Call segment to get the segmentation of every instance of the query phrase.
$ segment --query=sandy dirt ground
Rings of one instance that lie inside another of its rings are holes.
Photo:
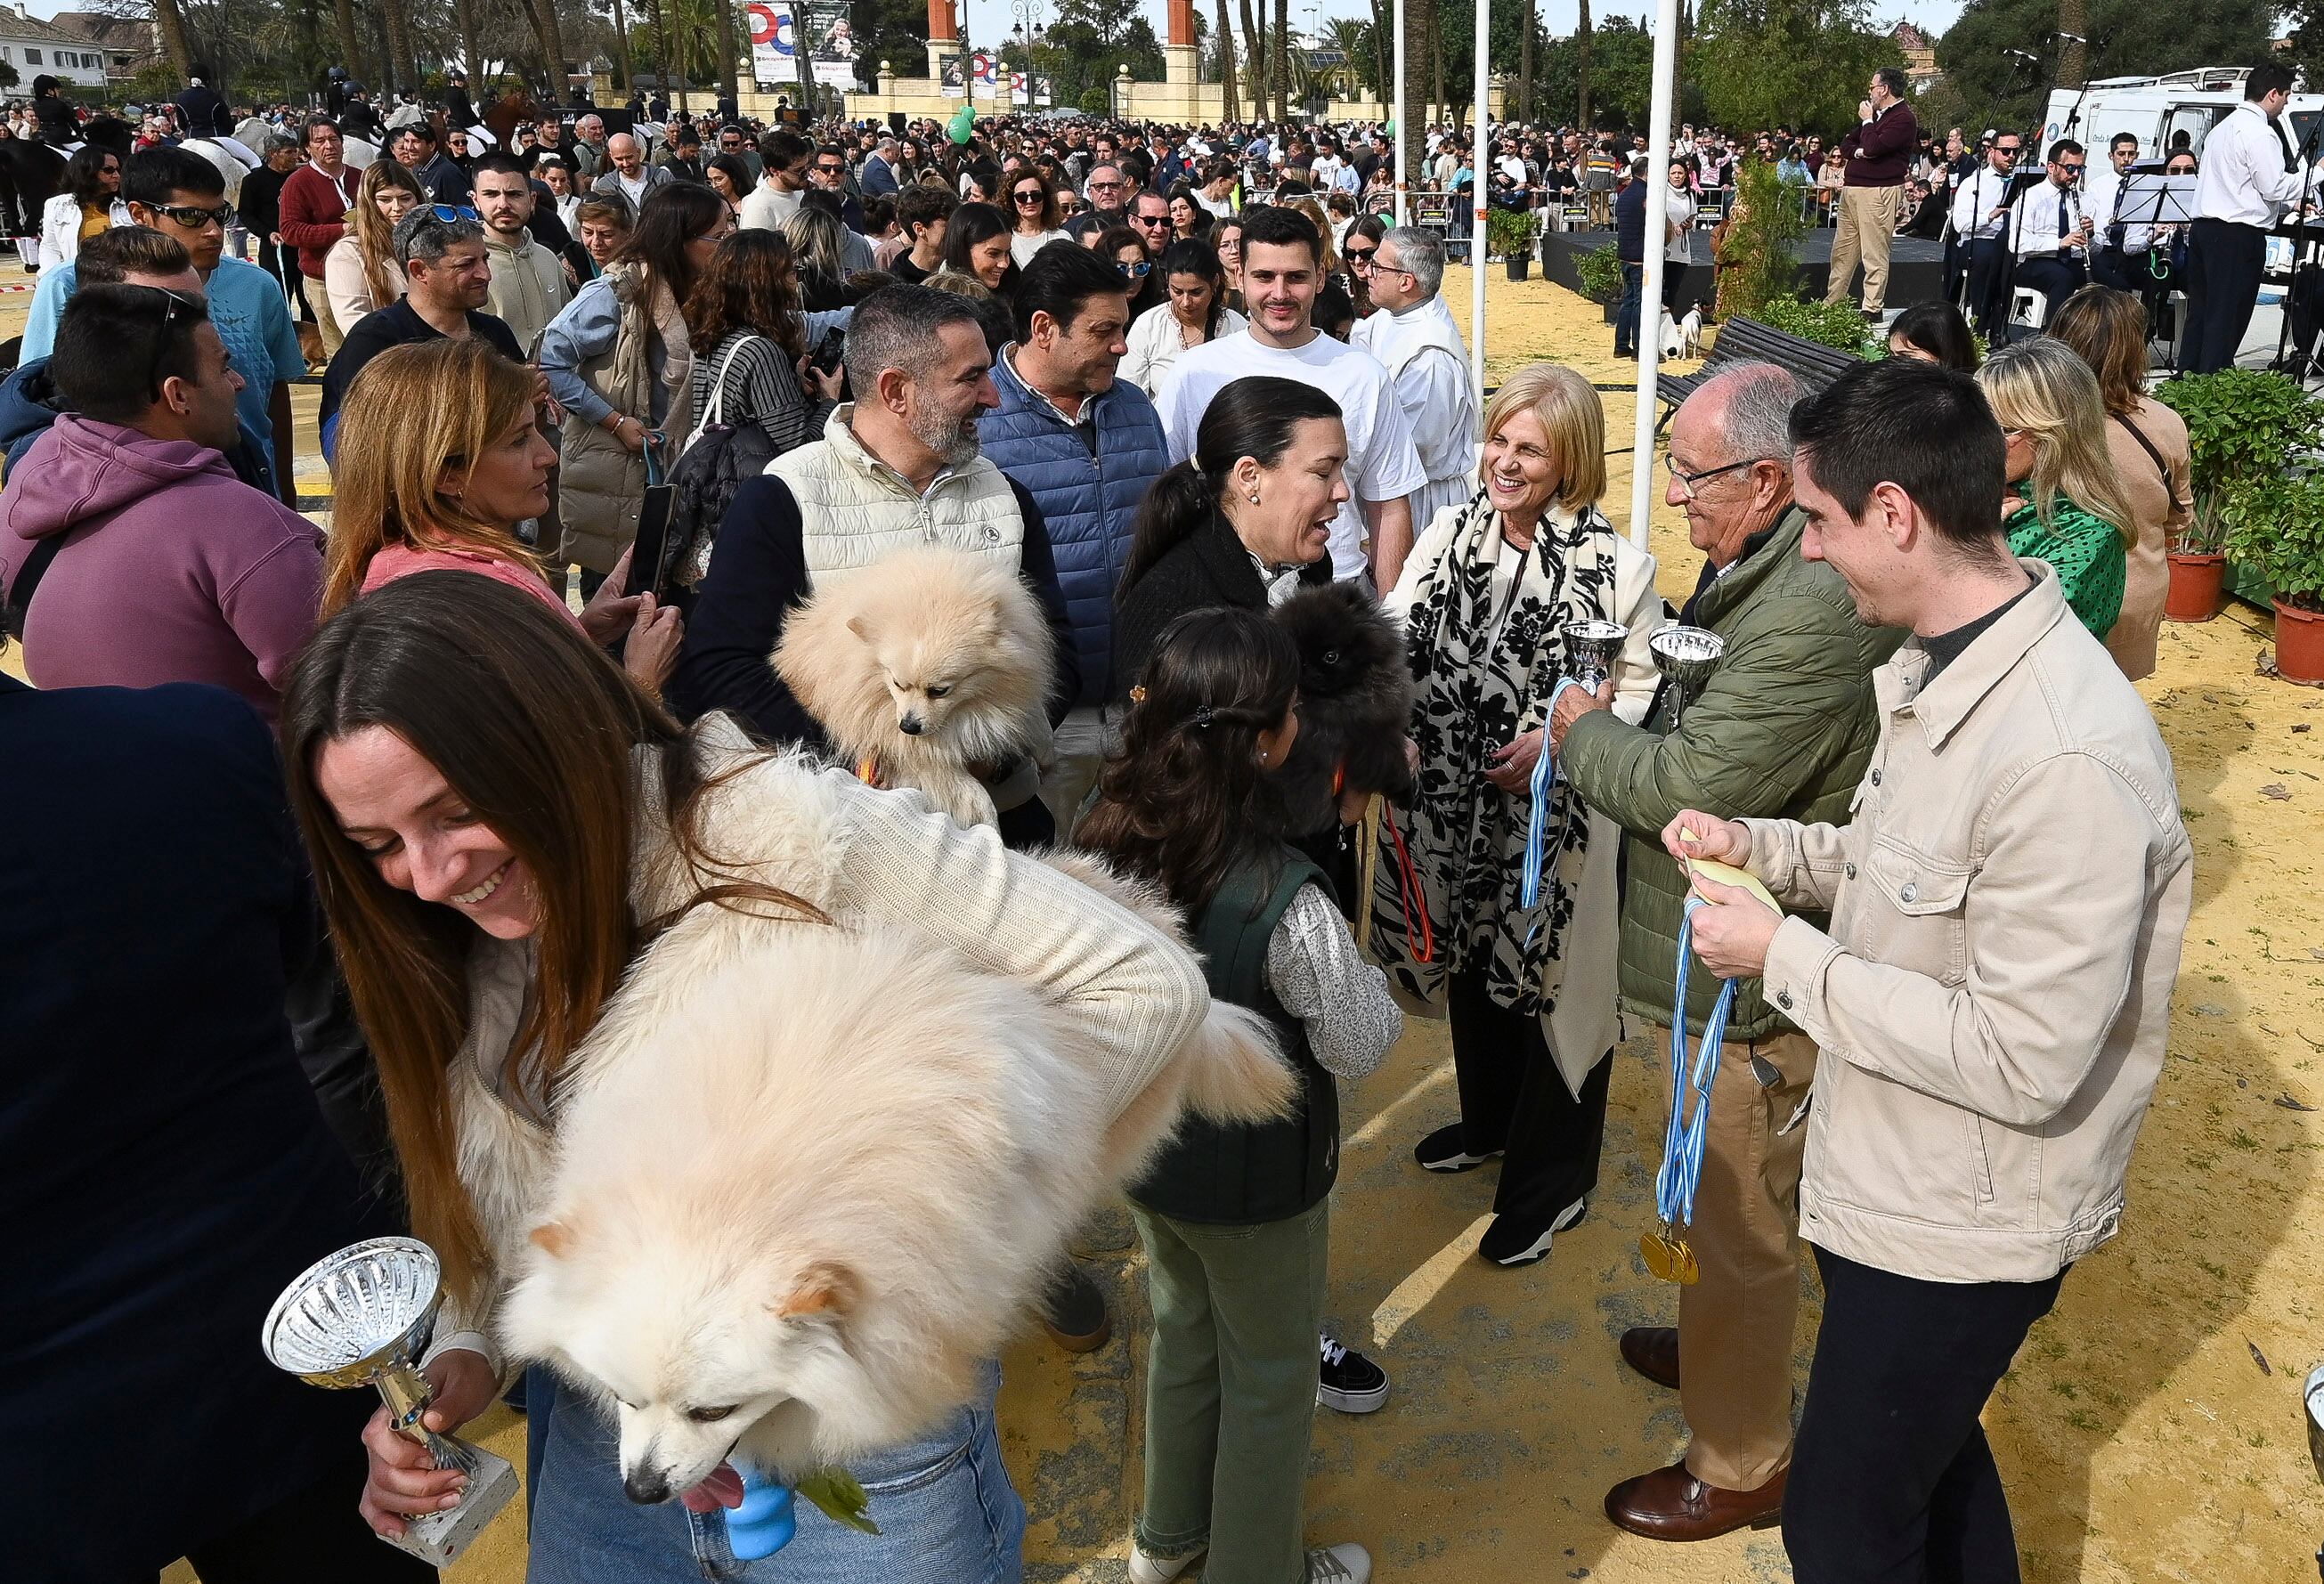
[[[2134,1160],[2125,1232],[2071,1274],[2056,1312],[2036,1328],[1987,1414],[2031,1580],[2283,1581],[2307,1576],[2324,1526],[2324,1499],[2304,1444],[2298,1385],[2324,1350],[2311,1276],[2324,1250],[2318,1161],[2324,1124],[2324,695],[2255,675],[2268,621],[2240,606],[2205,626],[2165,626],[2159,673],[2143,686],[2172,751],[2197,857],[2196,907],[2174,1008],[2170,1058]],[[1429,1584],[1782,1579],[1790,1573],[1773,1530],[1686,1547],[1660,1546],[1615,1532],[1599,1510],[1610,1483],[1678,1455],[1686,1435],[1674,1396],[1629,1374],[1615,1351],[1625,1326],[1669,1320],[1675,1302],[1637,1257],[1661,1137],[1653,1053],[1634,1038],[1618,1058],[1600,1190],[1588,1218],[1532,1270],[1503,1272],[1473,1257],[1492,1194],[1491,1173],[1438,1179],[1412,1165],[1411,1144],[1457,1112],[1442,1027],[1416,1023],[1380,1072],[1346,1095],[1344,1166],[1335,1198],[1331,1324],[1390,1370],[1396,1389],[1385,1410],[1360,1420],[1319,1412],[1310,1460],[1310,1536],[1367,1544],[1382,1579]],[[1010,1464],[1032,1514],[1027,1577],[1100,1584],[1120,1579],[1139,1487],[1144,1284],[1125,1217],[1114,1215],[1093,1234],[1086,1264],[1113,1301],[1116,1340],[1093,1355],[1070,1359],[1037,1336],[1010,1350],[1001,1417]],[[1489,367],[1496,379],[1536,357],[1568,362],[1601,383],[1628,383],[1597,308],[1543,281],[1511,284],[1493,272]],[[525,1542],[521,1506],[505,1514],[450,1577],[455,1584],[516,1584]],[[1665,594],[1683,595],[1699,568],[1674,511],[1658,507],[1652,534]],[[1632,397],[1609,393],[1609,516],[1627,520]],[[521,1423],[502,1411],[478,1428],[497,1450],[521,1461]],[[1802,1385],[1820,1311],[1812,1277],[1796,1343]],[[1454,270],[1445,292],[1466,325],[1469,277]],[[22,318],[20,295],[0,299],[0,336]],[[313,394],[301,391],[302,444],[311,456]],[[318,495],[328,481],[309,463],[301,484]]]

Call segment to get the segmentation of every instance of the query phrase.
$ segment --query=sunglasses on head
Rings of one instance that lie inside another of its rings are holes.
[[[463,221],[476,221],[480,217],[478,209],[471,207],[436,204],[431,206],[431,212],[436,219],[446,222]]]
[[[175,291],[161,287],[141,288],[154,293],[161,299],[162,313],[148,362],[146,382],[151,399],[157,401],[161,399],[161,366],[171,343],[171,328],[180,309],[194,307]]]

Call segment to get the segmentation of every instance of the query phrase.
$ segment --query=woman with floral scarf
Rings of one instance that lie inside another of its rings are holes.
[[[1411,730],[1421,757],[1413,806],[1392,811],[1427,918],[1407,903],[1393,843],[1381,855],[1375,903],[1375,951],[1407,1005],[1449,1018],[1462,1119],[1429,1135],[1415,1151],[1425,1169],[1462,1173],[1504,1156],[1493,1220],[1479,1252],[1498,1264],[1520,1266],[1547,1257],[1552,1234],[1581,1220],[1596,1181],[1616,1027],[1617,830],[1553,779],[1544,809],[1542,875],[1533,907],[1523,901],[1533,776],[1556,681],[1573,668],[1561,629],[1573,622],[1607,619],[1629,628],[1613,674],[1616,714],[1633,723],[1646,715],[1655,681],[1646,640],[1665,618],[1652,557],[1615,533],[1595,505],[1606,489],[1603,407],[1589,382],[1569,368],[1536,363],[1506,382],[1486,410],[1481,487],[1465,506],[1443,508],[1421,535],[1385,608],[1404,623],[1419,692]]]

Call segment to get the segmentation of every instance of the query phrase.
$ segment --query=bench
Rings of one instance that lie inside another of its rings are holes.
[[[1742,362],[1765,362],[1784,368],[1795,375],[1810,391],[1821,390],[1860,360],[1849,353],[1800,337],[1749,318],[1735,317],[1724,322],[1700,371],[1691,374],[1662,374],[1657,381],[1657,395],[1666,406],[1656,425],[1657,434],[1669,422],[1678,405],[1703,382],[1727,366]]]

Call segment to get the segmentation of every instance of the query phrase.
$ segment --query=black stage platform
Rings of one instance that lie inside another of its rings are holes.
[[[1938,299],[1942,296],[1942,244],[1907,236],[1894,238],[1885,306],[1892,309]],[[1543,275],[1577,292],[1580,287],[1576,259],[1579,254],[1615,245],[1615,234],[1610,231],[1549,232],[1542,240]],[[1681,316],[1699,302],[1708,313],[1713,289],[1710,232],[1699,228],[1689,234],[1691,258],[1679,286],[1674,312]],[[1798,244],[1800,289],[1819,297],[1827,288],[1834,230],[1818,227]]]

